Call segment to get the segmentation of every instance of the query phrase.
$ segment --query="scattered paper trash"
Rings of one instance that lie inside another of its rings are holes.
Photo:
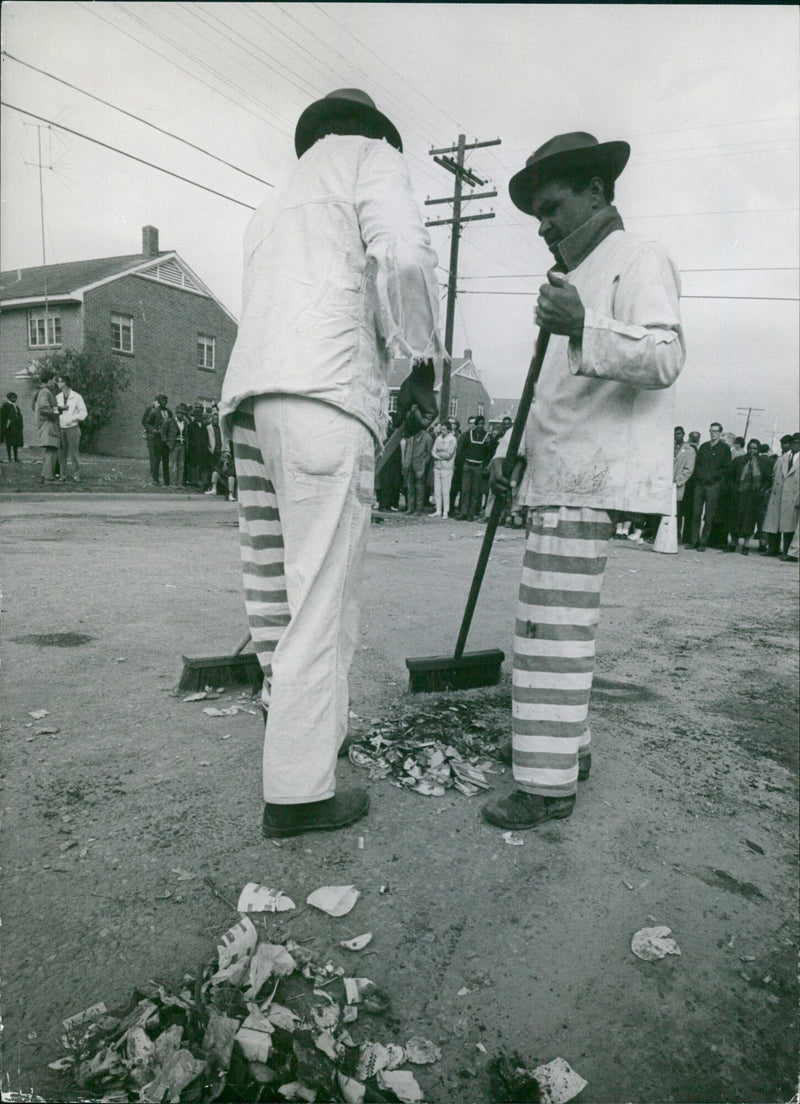
[[[667,955],[680,955],[681,951],[675,940],[670,938],[671,928],[664,926],[640,928],[633,936],[631,942],[631,949],[636,956],[644,961],[653,962],[661,959]]]
[[[384,1045],[376,1042],[364,1042],[360,1047],[358,1064],[355,1071],[356,1080],[364,1081],[373,1076],[379,1071],[395,1069],[405,1061],[405,1049],[395,1044]]]
[[[524,845],[525,839],[518,834],[512,831],[508,831],[501,834],[503,839],[507,844],[514,846]]]
[[[39,710],[30,711],[28,715],[35,720],[40,720],[49,715],[49,711],[45,709],[37,709]]]
[[[404,1104],[416,1104],[424,1099],[422,1091],[414,1076],[410,1071],[392,1070],[379,1070],[377,1077],[379,1088],[391,1091]]]
[[[259,913],[263,912],[276,913],[292,910],[296,907],[293,901],[281,891],[271,889],[256,883],[251,882],[244,887],[240,894],[237,905],[237,911],[244,913]]]
[[[337,1075],[339,1087],[345,1104],[363,1104],[365,1099],[366,1089],[365,1085],[350,1077],[349,1077],[338,1071]]]
[[[46,725],[34,728],[33,733],[35,735],[55,735],[59,733],[60,729],[53,725]]]
[[[311,893],[306,899],[306,903],[334,917],[342,917],[351,911],[361,894],[352,884],[344,886],[323,886]]]
[[[408,1061],[413,1064],[421,1065],[434,1063],[442,1058],[442,1050],[431,1041],[419,1036],[415,1036],[408,1040],[405,1045],[406,1056]]]
[[[540,1087],[541,1104],[566,1104],[576,1096],[587,1086],[587,1082],[576,1073],[563,1058],[559,1057],[548,1063],[535,1068],[532,1072]]]
[[[340,941],[340,945],[345,948],[352,951],[359,951],[365,948],[372,940],[372,933],[368,932],[348,940],[344,940]]]
[[[242,1023],[235,1037],[245,1057],[250,1061],[267,1063],[272,1049],[272,1033],[275,1026],[262,1013],[257,1010],[250,1013]]]
[[[238,705],[233,705],[222,709],[212,706],[203,708],[203,711],[206,715],[216,717],[237,715],[242,710]]]
[[[348,1005],[362,1005],[366,1011],[376,1014],[382,1014],[388,1010],[390,1003],[388,996],[373,982],[366,978],[354,978],[344,977],[342,981],[345,989],[345,997]]]

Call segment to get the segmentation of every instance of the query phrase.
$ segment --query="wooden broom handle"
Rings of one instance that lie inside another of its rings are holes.
[[[540,329],[515,418],[506,455],[503,462],[503,473],[505,478],[510,478],[517,460],[520,445],[532,403],[535,387],[540,375],[550,335],[548,331]],[[505,499],[496,495],[488,521],[455,648],[454,658],[459,660],[462,656],[499,520],[505,505]]]

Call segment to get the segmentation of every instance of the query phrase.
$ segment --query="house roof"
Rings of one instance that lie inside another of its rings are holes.
[[[402,382],[410,374],[412,361],[408,358],[395,358],[391,361],[388,378],[388,387],[393,390],[399,388]],[[484,386],[471,357],[453,357],[451,363],[451,378],[457,375],[475,380]],[[442,368],[443,360],[437,357],[434,361],[436,377],[436,391],[441,387]]]
[[[154,255],[138,254],[11,270],[0,273],[0,303],[8,309],[19,303],[20,307],[44,302],[45,298],[82,301],[84,292],[128,274],[132,274],[211,298],[236,323],[236,318],[174,251],[160,251]]]
[[[21,269],[13,269],[0,273],[0,300],[8,302],[18,299],[45,297],[45,280],[47,296],[68,296],[85,287],[124,273],[154,259],[143,254],[72,262]]]

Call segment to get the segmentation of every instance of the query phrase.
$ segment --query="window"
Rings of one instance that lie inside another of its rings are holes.
[[[199,369],[207,371],[215,371],[215,338],[207,335],[199,334],[197,344],[197,365]]]
[[[478,401],[477,406],[477,416],[485,416],[485,408],[484,403]]]
[[[60,316],[52,314],[48,311],[30,311],[29,316],[29,345],[38,347],[45,346],[54,346],[61,345],[62,341],[61,321]]]
[[[112,349],[116,351],[133,353],[133,316],[111,313],[111,335]]]
[[[458,405],[458,398],[451,398],[449,404],[449,417],[453,418],[457,417]]]
[[[388,407],[388,412],[392,415],[396,413],[397,409],[397,404],[398,392],[390,392],[389,396]]]

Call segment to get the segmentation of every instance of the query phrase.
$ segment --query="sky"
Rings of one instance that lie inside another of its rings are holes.
[[[293,166],[293,128],[303,108],[335,88],[362,87],[397,126],[425,218],[446,218],[447,205],[425,206],[425,199],[452,195],[452,177],[429,156],[429,149],[499,138],[502,144],[472,151],[466,163],[499,195],[467,204],[470,213],[493,211],[496,217],[463,225],[453,354],[468,348],[492,397],[518,397],[533,347],[535,295],[552,261],[533,220],[515,209],[508,198],[508,181],[534,149],[555,134],[578,130],[631,143],[631,160],[617,184],[616,204],[628,229],[653,236],[667,248],[682,271],[682,313],[689,355],[676,392],[676,420],[706,436],[711,419],[740,434],[751,408],[749,435],[766,439],[797,428],[798,416],[798,139],[800,44],[795,6],[211,3],[147,3],[5,0],[3,14],[2,122],[1,266],[4,270],[41,264],[54,263],[140,252],[142,225],[158,226],[161,249],[174,249],[237,318],[241,310],[242,236],[252,214]],[[70,128],[222,194],[216,195],[52,125]],[[444,285],[450,253],[449,226],[430,228]],[[14,111],[17,107],[45,118],[50,126]]]

